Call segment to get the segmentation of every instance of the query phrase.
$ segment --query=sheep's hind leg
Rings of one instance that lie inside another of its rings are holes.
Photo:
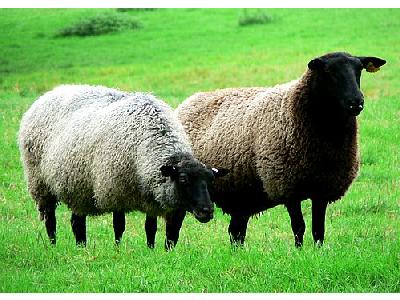
[[[77,215],[74,213],[72,213],[71,218],[71,224],[72,228],[76,241],[76,245],[81,246],[86,246],[86,215],[81,216]]]
[[[174,211],[176,212],[167,215],[166,218],[166,235],[165,248],[167,251],[172,249],[177,243],[179,238],[179,232],[186,213],[185,211]]]
[[[48,207],[44,210],[42,214],[44,218],[46,230],[51,244],[55,245],[56,243],[56,221],[55,210],[56,206],[54,205],[55,206]]]
[[[147,241],[147,246],[151,249],[153,249],[155,245],[155,237],[157,229],[157,217],[153,217],[148,215],[146,215],[145,225],[145,229]]]
[[[37,201],[38,208],[40,215],[40,220],[44,220],[47,233],[49,239],[51,244],[54,245],[56,244],[56,217],[55,212],[57,204],[57,199],[50,194],[43,193],[46,189],[45,185],[41,185],[37,188],[32,188],[30,191],[33,197]],[[40,193],[38,193],[37,190],[43,191]]]
[[[236,246],[242,245],[244,244],[247,228],[248,221],[250,216],[246,215],[242,215],[234,214],[231,217],[230,224],[228,230],[230,237],[230,241],[232,245],[238,245]]]
[[[125,213],[123,212],[119,212],[115,211],[114,213],[113,211],[113,225],[115,237],[115,242],[118,246],[120,244],[122,237],[123,234],[125,230]]]
[[[316,200],[312,199],[312,232],[315,244],[318,246],[322,246],[324,239],[325,224],[325,220],[326,210],[328,202],[326,201],[321,200],[317,199]]]
[[[288,203],[286,203],[286,207],[288,211],[291,221],[291,225],[295,240],[295,246],[297,247],[301,247],[303,243],[303,239],[305,230],[305,223],[303,217],[303,215],[301,209],[301,201],[296,201],[292,200],[294,201],[288,201]]]

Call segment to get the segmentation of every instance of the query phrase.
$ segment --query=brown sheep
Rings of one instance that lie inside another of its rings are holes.
[[[363,95],[360,90],[360,80],[361,70],[365,69],[369,72],[376,72],[386,61],[375,57],[358,57],[345,53],[331,53],[311,60],[308,64],[308,68],[300,79],[270,88],[232,88],[194,94],[186,100],[175,110],[191,141],[195,155],[205,163],[230,169],[228,176],[217,180],[211,193],[213,201],[226,213],[231,215],[229,230],[232,243],[244,243],[249,217],[280,204],[284,204],[289,213],[296,246],[302,246],[305,226],[301,209],[301,200],[312,199],[312,230],[314,241],[319,244],[323,244],[325,216],[327,204],[339,199],[343,196],[357,175],[359,168],[357,125],[356,117],[364,107]]]

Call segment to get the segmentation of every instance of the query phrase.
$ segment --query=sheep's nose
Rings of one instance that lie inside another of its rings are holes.
[[[349,108],[349,113],[354,116],[355,116],[359,115],[362,110],[363,110],[364,106],[361,104],[357,104],[359,105],[350,105]]]
[[[352,101],[351,101],[348,107],[349,113],[352,115],[356,116],[363,110],[364,106],[364,100],[359,98],[356,98]]]
[[[200,207],[196,209],[193,210],[193,213],[197,220],[201,221],[199,222],[205,223],[212,219],[213,218],[214,208],[212,207],[207,206],[205,207]]]
[[[204,213],[213,213],[214,212],[214,208],[212,207],[204,207],[200,210]]]
[[[361,104],[356,105],[358,104],[354,105],[351,105],[349,106],[350,110],[361,110],[363,109],[363,105]]]

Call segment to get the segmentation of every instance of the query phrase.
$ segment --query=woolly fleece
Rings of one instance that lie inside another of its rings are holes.
[[[357,147],[357,124],[354,116],[347,121],[335,120],[328,110],[322,117],[315,118],[310,112],[309,88],[312,80],[312,71],[307,70],[301,79],[270,88],[231,88],[194,94],[183,102],[175,111],[191,140],[194,154],[204,163],[230,169],[230,174],[215,181],[212,197],[218,206],[228,213],[255,214],[270,207],[293,200],[319,199],[331,202],[342,197],[357,174],[359,166],[359,159]]]
[[[40,97],[23,116],[19,134],[19,144],[29,191],[36,202],[41,212],[58,201],[64,202],[77,215],[93,215],[114,211],[126,211],[138,210],[154,216],[162,215],[180,206],[179,199],[175,195],[173,183],[169,178],[162,177],[160,170],[161,166],[167,163],[171,156],[181,152],[192,158],[190,145],[184,130],[168,105],[150,94],[138,93],[129,93],[99,86],[77,85],[62,85]]]

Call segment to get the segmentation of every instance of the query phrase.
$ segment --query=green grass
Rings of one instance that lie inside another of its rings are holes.
[[[272,23],[243,27],[238,25],[241,9],[185,9],[129,10],[123,13],[137,18],[143,26],[142,30],[120,32],[94,37],[53,38],[57,31],[80,20],[105,12],[97,9],[0,9],[0,197],[0,292],[400,292],[400,153],[400,115],[399,50],[400,9],[269,9],[265,12],[273,18]],[[114,247],[111,215],[88,219],[89,244],[86,249],[76,248],[69,224],[70,214],[64,205],[58,208],[58,244],[54,248],[49,246],[43,224],[39,221],[34,204],[27,192],[16,143],[16,137],[21,117],[38,95],[61,83],[80,83],[99,84],[128,90],[151,91],[164,99],[174,107],[194,92],[232,86],[265,86],[287,81],[300,76],[311,58],[328,52],[343,50],[358,55],[372,55],[384,58],[389,62],[376,74],[364,73],[361,86],[366,97],[366,108],[359,117],[362,164],[360,175],[344,198],[328,208],[326,226],[326,243],[321,249],[314,249],[310,231],[310,202],[303,202],[303,208],[307,227],[304,247],[300,250],[294,249],[288,214],[283,207],[277,207],[250,221],[246,246],[242,249],[231,249],[227,233],[229,217],[217,210],[215,219],[207,224],[200,224],[190,215],[185,220],[177,248],[168,254],[163,250],[164,222],[159,220],[156,250],[146,249],[143,213],[132,213],[127,216],[127,229],[119,249]]]

